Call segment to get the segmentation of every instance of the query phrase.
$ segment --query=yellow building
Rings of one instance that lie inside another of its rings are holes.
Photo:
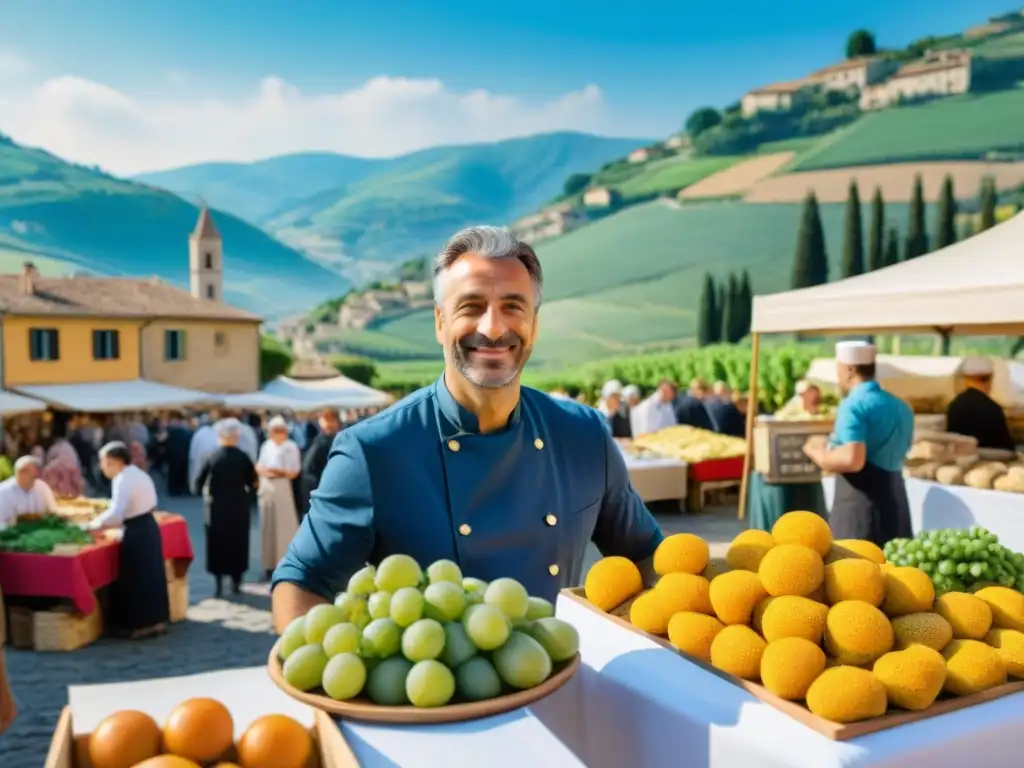
[[[0,275],[0,316],[2,323],[2,389],[16,389],[27,386],[96,383],[143,380],[212,393],[244,393],[259,389],[259,317],[223,303],[223,243],[208,211],[204,209],[189,239],[190,293],[156,279],[85,277],[42,278],[30,262],[25,264],[21,274]]]

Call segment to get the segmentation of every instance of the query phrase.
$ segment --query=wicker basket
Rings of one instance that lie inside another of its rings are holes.
[[[8,612],[7,635],[10,642],[16,649],[33,650],[33,613],[31,609],[19,606],[11,606]]]
[[[102,635],[103,627],[102,612],[98,606],[89,615],[83,615],[70,608],[59,608],[51,610],[37,611],[21,607],[12,608],[10,633],[12,643],[15,647],[43,652],[71,652],[95,642]]]
[[[170,619],[172,623],[180,622],[185,620],[189,604],[189,593],[188,582],[186,578],[181,578],[168,582],[168,593],[170,608]]]

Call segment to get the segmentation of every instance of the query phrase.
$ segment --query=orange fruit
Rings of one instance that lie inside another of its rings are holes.
[[[270,715],[259,718],[252,723],[243,735],[238,745],[239,762],[247,768],[305,768],[312,752],[312,740],[306,728],[291,718],[281,715]]]
[[[148,759],[131,767],[132,768],[202,768],[199,764],[186,758],[173,755],[159,755]]]
[[[232,746],[234,739],[234,724],[231,714],[223,704],[210,698],[193,698],[180,703],[171,713],[163,727],[164,751],[204,764],[218,759]]]
[[[92,733],[88,740],[88,755],[93,768],[132,768],[139,763],[159,754],[161,750],[161,733],[158,725],[149,715],[133,710],[127,710],[112,714],[103,720]]]

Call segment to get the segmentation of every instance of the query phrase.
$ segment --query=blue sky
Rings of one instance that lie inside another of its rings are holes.
[[[726,6],[717,3],[518,0],[514,2],[347,2],[343,0],[160,0],[4,0],[0,9],[0,56],[17,57],[31,66],[22,70],[26,92],[61,74],[104,86],[104,93],[93,93],[111,110],[121,95],[136,101],[183,105],[188,99],[238,102],[253,98],[262,78],[276,76],[308,97],[352,91],[376,76],[439,80],[453,94],[480,89],[533,104],[553,101],[592,84],[600,88],[600,107],[575,108],[571,118],[548,115],[536,123],[543,129],[563,118],[569,127],[633,136],[661,136],[677,128],[690,110],[705,103],[724,105],[758,84],[797,77],[841,58],[847,33],[861,26],[876,32],[880,46],[900,46],[925,35],[956,31],[1012,8],[1012,2],[945,0],[860,0],[856,3],[734,1]],[[0,128],[20,139],[39,126],[23,117],[8,126],[0,111]],[[379,152],[362,139],[350,142],[355,153],[378,154],[390,151],[382,144]],[[223,147],[201,151],[198,144],[167,159],[226,151]],[[428,144],[445,140],[440,126],[430,127]],[[273,148],[262,138],[252,138],[252,153]],[[120,126],[122,143],[139,129]],[[63,96],[61,119],[72,119]],[[70,140],[53,138],[67,154]],[[470,135],[452,128],[453,141]],[[95,161],[109,163],[109,147]],[[294,142],[281,144],[285,152],[295,149]],[[74,156],[91,150],[72,146]],[[514,125],[530,128],[525,118]]]

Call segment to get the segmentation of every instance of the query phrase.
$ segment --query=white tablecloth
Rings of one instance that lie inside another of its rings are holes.
[[[587,608],[560,595],[556,615],[574,624],[580,633],[583,664],[579,677],[584,691],[580,703],[586,728],[577,752],[588,768],[659,768],[670,765],[685,768],[834,768],[849,766],[881,768],[1007,768],[1020,766],[1024,747],[1024,693],[845,742],[835,742],[801,724],[735,686],[645,638],[612,623]]]
[[[687,495],[687,463],[678,460],[666,458],[636,458],[624,453],[626,464],[632,485],[643,501],[684,500]]]
[[[998,536],[1001,544],[1016,552],[1024,552],[1024,495],[997,491],[976,489],[964,486],[948,486],[924,480],[906,478],[906,486],[910,506],[912,526],[915,533],[920,531],[947,528],[968,528],[974,525],[980,525]],[[822,483],[827,505],[831,508],[834,491],[834,478],[823,478]]]

